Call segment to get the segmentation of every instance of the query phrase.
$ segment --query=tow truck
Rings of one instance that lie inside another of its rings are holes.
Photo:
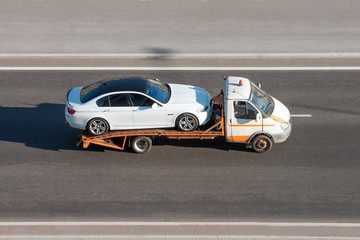
[[[260,84],[256,85],[248,79],[240,77],[230,76],[224,76],[225,84],[225,93],[222,89],[219,94],[212,98],[213,104],[213,115],[207,127],[202,127],[194,131],[189,132],[172,129],[155,129],[127,130],[111,131],[105,134],[98,136],[94,136],[85,131],[78,136],[77,147],[82,143],[83,148],[87,148],[91,144],[99,145],[120,150],[124,150],[126,146],[131,146],[132,150],[137,153],[147,153],[152,147],[152,140],[156,137],[164,136],[170,139],[213,139],[217,137],[224,137],[227,142],[234,142],[242,144],[258,153],[268,152],[272,147],[273,143],[278,143],[283,142],[289,137],[292,125],[289,111],[284,104],[279,101],[262,90]]]

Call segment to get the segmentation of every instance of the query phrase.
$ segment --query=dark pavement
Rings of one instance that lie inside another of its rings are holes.
[[[116,71],[111,72],[93,71],[23,71],[19,72],[1,71],[0,76],[0,124],[2,128],[0,136],[0,221],[52,221],[57,220],[130,221],[292,221],[359,222],[360,216],[359,134],[360,110],[358,103],[359,83],[359,71],[280,71],[252,72],[160,71],[138,72]],[[265,154],[257,154],[247,150],[241,145],[225,143],[223,139],[207,140],[170,140],[163,138],[155,139],[152,151],[144,155],[135,154],[129,148],[123,152],[94,146],[84,149],[75,146],[76,138],[80,131],[67,127],[64,122],[65,95],[68,89],[111,76],[138,75],[157,77],[163,81],[197,85],[205,88],[214,96],[224,87],[223,74],[242,76],[263,84],[262,88],[288,106],[292,114],[311,114],[312,118],[293,118],[293,133],[285,143],[274,145],[272,150]]]

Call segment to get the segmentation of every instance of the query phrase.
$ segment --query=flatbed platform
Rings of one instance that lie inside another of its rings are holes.
[[[124,149],[127,140],[131,140],[131,145],[134,151],[138,153],[144,153],[150,150],[152,145],[152,141],[151,138],[164,136],[170,139],[213,139],[216,137],[225,135],[224,124],[224,111],[222,107],[223,105],[223,93],[221,93],[213,98],[213,108],[215,113],[215,107],[220,112],[217,120],[214,114],[213,117],[212,124],[211,122],[195,131],[180,131],[172,128],[166,129],[147,129],[125,130],[121,130],[111,131],[103,135],[95,136],[85,131],[78,136],[77,146],[82,144],[83,148],[87,148],[90,144],[94,144],[112,148],[122,150]]]
[[[128,130],[124,130],[112,131],[102,135],[98,136],[94,136],[85,131],[78,136],[78,140],[77,147],[82,143],[83,148],[87,148],[90,144],[94,144],[117,149],[122,150],[125,148],[126,140],[132,137],[149,137],[153,138],[156,137],[165,136],[170,139],[213,139],[219,136],[224,136],[224,123],[223,110],[221,110],[221,118],[215,123],[210,127],[203,130],[198,130],[189,132],[181,131],[173,129],[146,129]],[[151,144],[151,142],[147,144]]]

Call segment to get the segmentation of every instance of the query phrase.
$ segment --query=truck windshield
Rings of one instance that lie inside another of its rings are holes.
[[[251,90],[250,101],[255,104],[257,108],[258,108],[264,113],[268,116],[270,116],[273,111],[274,107],[274,102],[273,100],[268,94],[251,82]]]

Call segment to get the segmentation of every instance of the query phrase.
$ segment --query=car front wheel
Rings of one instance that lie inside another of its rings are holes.
[[[193,114],[185,113],[179,116],[176,121],[176,126],[178,130],[185,131],[191,131],[195,130],[198,126],[199,125],[198,120]]]
[[[90,120],[88,124],[87,125],[87,129],[89,133],[96,136],[104,134],[108,132],[109,130],[109,126],[106,120],[105,120],[101,118],[95,118],[91,120]]]

